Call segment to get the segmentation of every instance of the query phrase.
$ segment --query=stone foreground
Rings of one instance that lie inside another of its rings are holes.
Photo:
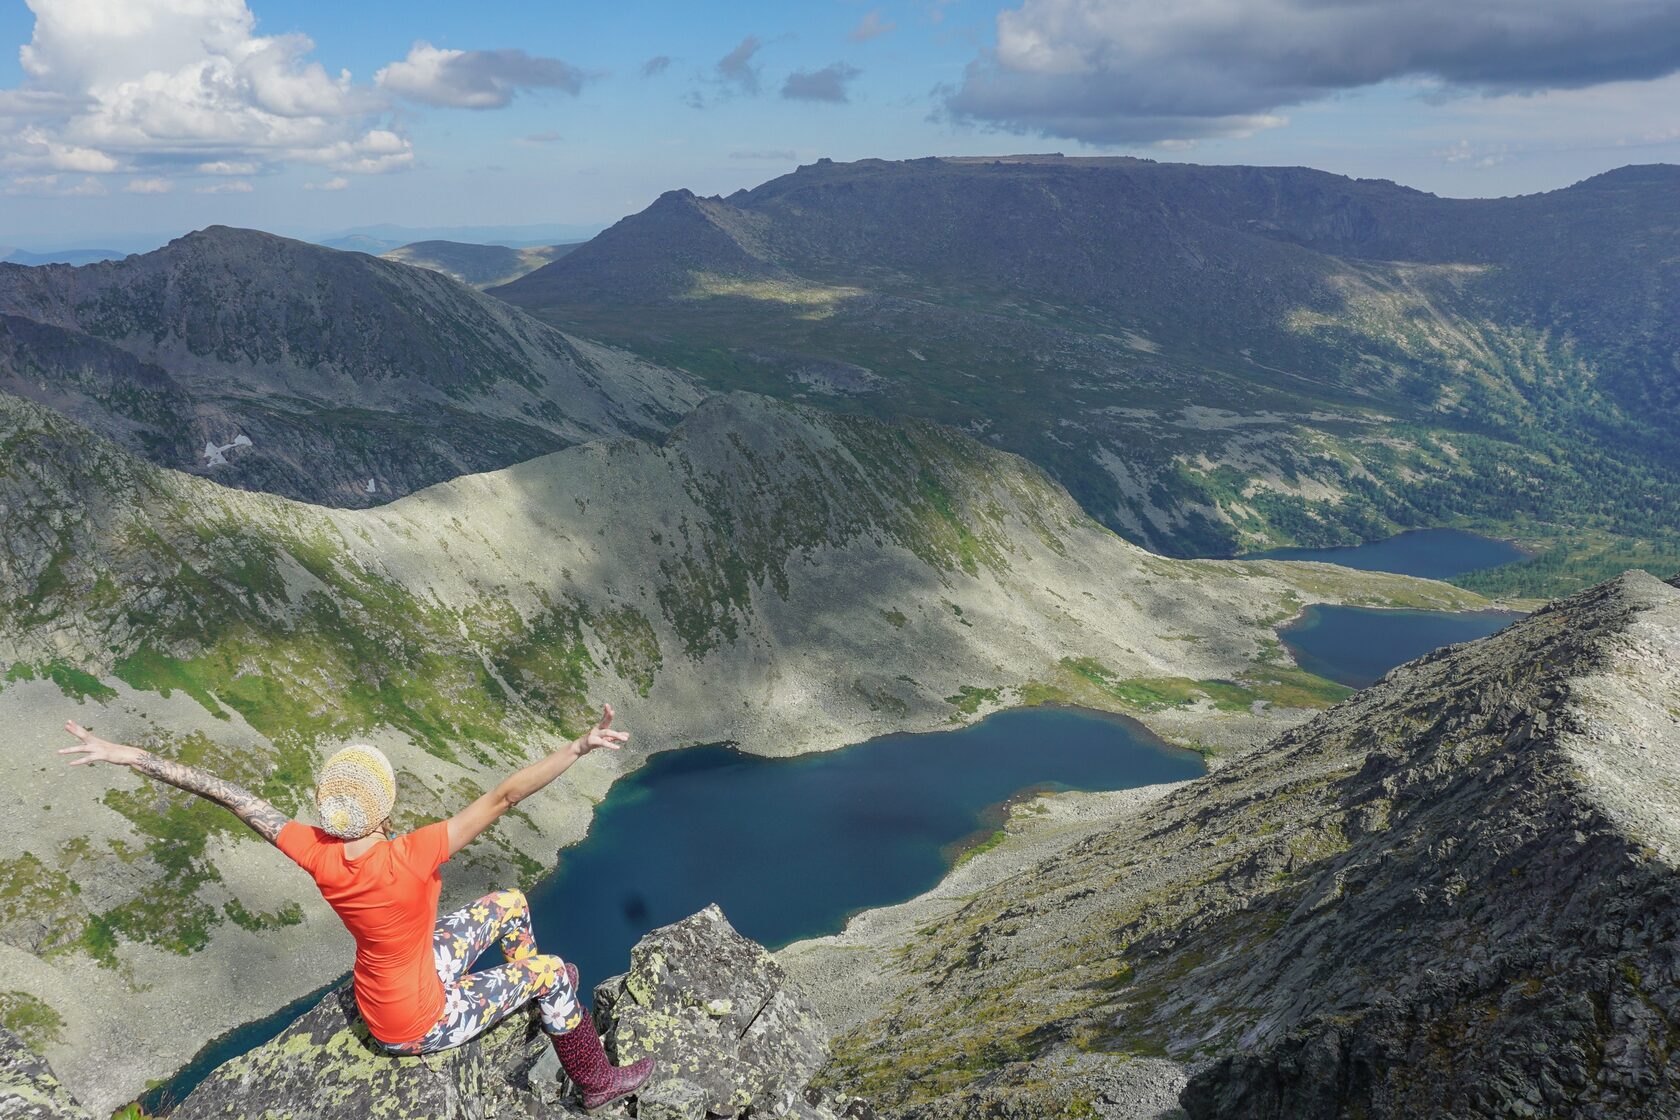
[[[178,1120],[336,1120],[340,1118],[458,1120],[557,1120],[572,1117],[637,1117],[641,1120],[704,1120],[708,1117],[868,1120],[870,1110],[859,1101],[811,1090],[810,1078],[827,1059],[824,1030],[804,997],[765,949],[739,935],[715,905],[646,936],[633,950],[631,970],[596,987],[596,1019],[611,1052],[620,1063],[651,1053],[659,1058],[658,1070],[640,1095],[634,1114],[625,1103],[583,1113],[532,1013],[518,1013],[473,1042],[437,1055],[394,1059],[374,1049],[346,987],[329,995],[273,1041],[219,1067],[172,1115]]]

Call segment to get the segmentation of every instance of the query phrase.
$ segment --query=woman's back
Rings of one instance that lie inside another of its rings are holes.
[[[310,875],[358,945],[353,975],[357,1004],[371,1032],[380,1039],[402,1041],[419,1037],[437,1020],[443,1008],[445,994],[432,957],[432,933],[437,917],[442,881],[437,869],[450,857],[446,822],[437,822],[383,843],[376,843],[357,859],[346,858],[344,841],[324,831],[293,821],[282,828],[274,843]]]

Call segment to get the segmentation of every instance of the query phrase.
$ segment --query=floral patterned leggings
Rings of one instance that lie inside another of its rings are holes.
[[[433,934],[434,961],[445,991],[446,1003],[439,1021],[421,1038],[404,1044],[377,1043],[381,1048],[392,1054],[416,1055],[449,1049],[476,1037],[515,1010],[536,998],[545,1031],[556,1036],[577,1027],[582,1020],[575,980],[558,956],[537,953],[527,899],[518,889],[495,892],[441,919]],[[466,971],[498,939],[506,964],[478,972]]]

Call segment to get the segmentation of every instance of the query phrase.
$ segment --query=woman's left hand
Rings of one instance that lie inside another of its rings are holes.
[[[578,753],[581,756],[601,747],[616,750],[629,738],[629,733],[609,729],[615,714],[610,704],[604,704],[602,711],[602,718],[587,734],[578,740],[579,746]]]
[[[75,754],[83,756],[72,761],[70,765],[77,766],[97,762],[102,762],[121,765],[131,765],[146,754],[137,747],[112,742],[94,735],[72,720],[65,723],[65,730],[79,741],[78,745],[60,749],[57,753],[62,755]]]

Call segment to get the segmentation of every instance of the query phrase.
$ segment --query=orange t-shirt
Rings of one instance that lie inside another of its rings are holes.
[[[356,1001],[370,1032],[379,1040],[397,1045],[419,1039],[433,1026],[443,1011],[446,997],[434,964],[432,942],[441,889],[439,867],[449,859],[447,823],[439,821],[375,846],[355,860],[344,857],[344,842],[320,829],[292,821],[282,827],[275,841],[278,848],[312,876],[324,897],[354,937],[357,946],[353,976]]]

